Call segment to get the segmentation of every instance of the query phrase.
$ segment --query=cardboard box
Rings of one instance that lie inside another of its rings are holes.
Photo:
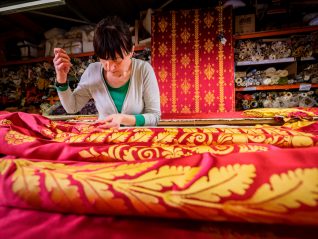
[[[246,15],[240,15],[235,17],[235,33],[244,33],[255,32],[255,14],[248,14]]]

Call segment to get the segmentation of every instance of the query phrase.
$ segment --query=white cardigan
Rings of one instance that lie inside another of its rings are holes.
[[[145,119],[145,126],[152,126],[157,125],[160,119],[161,112],[160,109],[160,95],[157,80],[153,68],[147,61],[132,58],[132,72],[126,97],[124,101],[121,113],[132,115],[142,114]],[[81,110],[89,100],[93,98],[99,115],[99,119],[103,119],[110,114],[117,114],[118,112],[113,100],[110,95],[102,74],[103,70],[101,62],[96,62],[90,64],[82,76],[77,88],[72,92],[70,88],[64,91],[58,91],[58,95],[63,106],[67,113],[75,113]]]

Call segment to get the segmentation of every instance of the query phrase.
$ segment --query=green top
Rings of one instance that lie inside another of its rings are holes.
[[[127,92],[129,87],[130,80],[128,80],[126,84],[118,88],[114,88],[109,85],[106,80],[105,80],[107,87],[116,107],[118,112],[121,113],[123,104],[126,97]],[[136,121],[136,126],[144,126],[145,122],[145,119],[143,115],[139,114],[135,115],[134,114]]]

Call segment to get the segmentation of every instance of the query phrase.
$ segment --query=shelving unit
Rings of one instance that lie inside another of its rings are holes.
[[[288,57],[289,58],[272,59],[274,60],[269,59],[260,61],[245,61],[237,62],[236,65],[238,66],[242,66],[259,65],[271,64],[284,63],[293,62],[297,60],[293,57]]]
[[[282,85],[267,85],[259,86],[243,87],[235,88],[235,91],[239,92],[258,91],[265,91],[284,90],[299,89],[299,91],[314,89],[318,88],[318,84],[302,83],[296,83],[298,84]]]
[[[10,66],[14,65],[18,65],[34,63],[43,62],[51,62],[53,59],[52,55],[47,57],[40,57],[31,59],[23,60],[12,61],[0,62],[0,67]],[[93,56],[94,54],[94,52],[84,52],[86,53],[72,54],[68,55],[72,58],[77,58]],[[146,46],[144,45],[138,45],[136,46],[135,47],[135,51],[139,51],[144,50]]]
[[[248,87],[236,87],[235,91],[238,97],[236,100],[236,109],[241,109],[243,103],[245,104],[247,99],[251,99],[255,103],[254,97],[259,97],[262,95],[262,99],[266,99],[266,94],[273,94],[269,91],[280,93],[278,94],[284,94],[283,91],[289,91],[289,97],[292,93],[295,97],[299,91],[300,92],[317,92],[318,84],[305,81],[303,82],[299,81],[299,77],[296,81],[295,78],[300,72],[312,62],[316,63],[318,59],[314,56],[306,57],[286,57],[285,58],[257,60],[239,61],[235,62],[236,71],[240,72],[241,71],[251,72],[251,68],[261,72],[259,76],[253,75],[243,77],[243,82],[247,80],[252,81],[252,85],[251,82],[245,82]],[[318,26],[307,26],[307,27],[283,29],[272,31],[257,32],[232,36],[234,41],[255,40],[259,45],[258,41],[262,38],[264,43],[278,40],[278,38],[286,38],[292,35],[308,35],[313,32],[318,31]],[[257,84],[262,84],[262,79],[265,79],[264,75],[260,76],[264,70],[271,67],[282,70],[288,70],[288,82],[290,78],[293,83],[283,84],[278,83],[266,85],[254,85]],[[258,98],[258,104],[253,104],[257,107],[262,107],[261,100]],[[262,92],[265,92],[265,98],[263,98],[264,94],[258,94]],[[293,46],[289,49],[294,50]],[[253,82],[255,79],[259,82]],[[267,53],[269,57],[271,53]],[[273,97],[269,97],[274,101]],[[245,46],[243,44],[243,51]],[[251,44],[250,42],[245,44]],[[243,102],[242,96],[244,100]]]
[[[311,32],[318,31],[318,26],[304,26],[306,27],[301,27],[284,29],[269,31],[256,32],[252,33],[244,34],[238,34],[233,36],[233,39],[236,40],[248,39],[259,38],[269,37],[276,36],[289,35],[294,34]]]

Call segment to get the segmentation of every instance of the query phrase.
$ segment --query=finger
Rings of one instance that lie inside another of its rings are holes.
[[[107,116],[104,120],[106,122],[112,122],[114,118],[113,115],[111,115]]]
[[[105,122],[97,126],[97,128],[104,129],[106,129],[107,127],[107,129],[112,127],[112,123]]]
[[[69,61],[72,59],[66,54],[62,53],[58,53],[54,56],[53,61],[56,60],[61,59],[59,58],[64,59],[65,59]]]
[[[64,64],[72,65],[68,59],[63,58],[59,58],[55,60],[54,63],[56,65],[57,65],[65,63]]]
[[[54,54],[61,53],[65,53],[66,55],[66,51],[64,49],[60,48],[54,48]]]
[[[111,123],[106,124],[107,128],[119,128],[120,125],[118,123],[114,122],[109,122]]]

